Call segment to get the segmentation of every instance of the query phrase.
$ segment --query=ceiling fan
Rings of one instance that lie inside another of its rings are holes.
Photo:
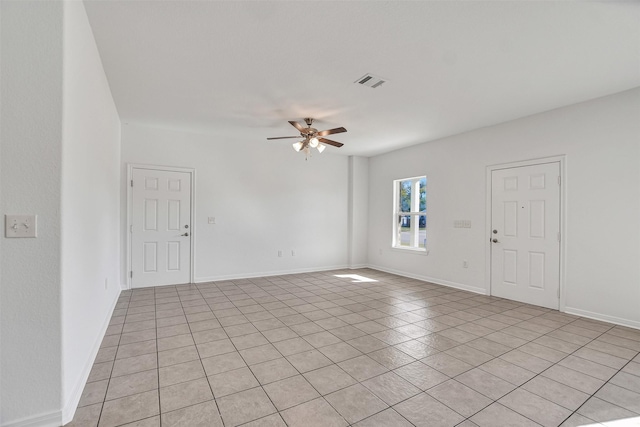
[[[312,127],[311,127],[314,120],[313,118],[303,118],[307,126],[306,128],[296,121],[288,121],[293,126],[300,132],[300,136],[295,136],[275,137],[267,138],[267,140],[272,140],[294,138],[298,139],[302,138],[302,140],[292,144],[295,151],[304,151],[308,158],[310,152],[310,148],[317,148],[320,153],[322,153],[328,144],[339,148],[344,145],[342,143],[324,138],[324,136],[346,132],[348,131],[343,127],[320,131]]]

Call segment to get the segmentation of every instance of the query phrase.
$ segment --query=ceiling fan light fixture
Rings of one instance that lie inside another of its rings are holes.
[[[296,152],[299,152],[302,148],[303,143],[304,142],[300,141],[292,144],[293,148]]]
[[[318,146],[319,142],[318,138],[314,137],[312,137],[309,142],[309,145],[313,148],[319,147]]]
[[[321,153],[325,150],[326,146],[326,145],[319,143],[317,147],[317,151],[318,149],[319,153]]]

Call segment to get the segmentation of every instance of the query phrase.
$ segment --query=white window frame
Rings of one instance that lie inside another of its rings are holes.
[[[426,216],[426,208],[423,212],[419,210],[420,204],[420,196],[419,186],[422,179],[426,180],[426,175],[418,176],[394,180],[393,183],[393,223],[392,248],[395,249],[420,253],[427,253],[426,242],[424,247],[419,247],[419,216]],[[412,181],[412,189],[411,212],[401,212],[400,207],[400,182]],[[410,246],[402,246],[400,242],[400,222],[398,218],[402,216],[411,216],[410,235]]]

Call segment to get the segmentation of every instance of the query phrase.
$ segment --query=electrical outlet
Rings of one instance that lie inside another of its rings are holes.
[[[278,250],[278,257],[282,257],[283,256],[283,252],[282,250]]]
[[[463,260],[463,268],[468,268],[468,262],[467,260]]]
[[[291,251],[291,255],[293,258],[296,254],[294,249],[292,249]]]
[[[37,237],[37,215],[5,215],[5,237],[10,238],[33,238]]]

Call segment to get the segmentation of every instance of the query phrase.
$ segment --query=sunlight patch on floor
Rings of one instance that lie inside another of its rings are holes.
[[[373,282],[377,282],[377,280],[371,279],[360,275],[354,274],[348,274],[344,275],[335,275],[335,277],[342,278],[348,278],[355,279],[351,282],[353,283],[360,283]]]

